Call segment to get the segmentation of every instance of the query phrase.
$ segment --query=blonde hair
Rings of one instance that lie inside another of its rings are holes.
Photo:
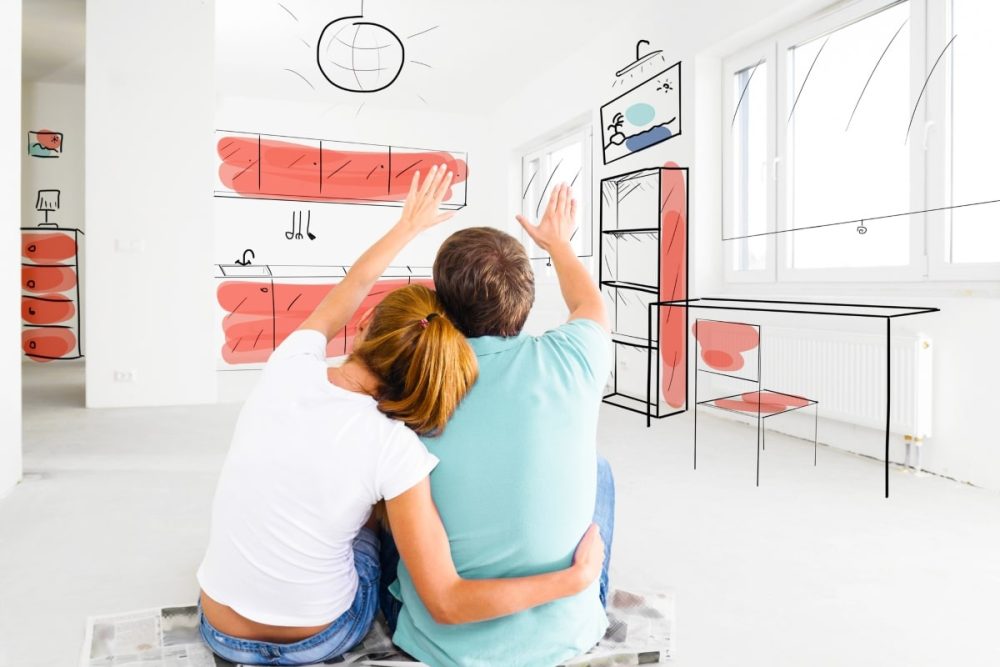
[[[446,316],[435,292],[421,285],[410,285],[391,292],[375,307],[371,321],[362,340],[357,343],[349,358],[363,363],[379,379],[380,387],[376,399],[381,412],[404,423],[419,435],[439,435],[456,408],[478,377],[478,366],[474,352],[465,338]]]

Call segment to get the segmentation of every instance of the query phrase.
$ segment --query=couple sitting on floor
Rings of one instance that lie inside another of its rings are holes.
[[[415,176],[398,224],[366,251],[300,327],[275,349],[240,416],[215,496],[209,545],[199,572],[203,638],[219,657],[243,664],[298,665],[334,659],[360,642],[381,609],[398,647],[428,665],[551,666],[594,647],[606,630],[607,570],[613,531],[614,489],[610,469],[595,451],[598,408],[609,367],[610,341],[602,296],[570,246],[576,205],[567,186],[555,187],[539,225],[517,217],[529,235],[552,257],[570,321],[536,338],[521,332],[534,299],[534,274],[520,242],[495,228],[469,228],[451,235],[440,248],[432,269],[436,292],[415,284],[393,291],[361,318],[352,353],[341,367],[326,367],[326,343],[344,327],[393,258],[415,235],[454,216],[439,210],[453,177],[443,166]]]

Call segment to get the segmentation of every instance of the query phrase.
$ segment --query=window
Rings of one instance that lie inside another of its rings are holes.
[[[1000,154],[1000,135],[992,131],[990,74],[1000,49],[989,33],[1000,21],[1000,5],[973,0],[864,0],[793,28],[726,61],[723,112],[724,152],[724,231],[727,278],[734,281],[1000,279],[1000,204],[988,203],[1000,199],[1000,173],[991,157]]]
[[[577,226],[571,241],[577,255],[583,257],[593,257],[594,231],[591,203],[592,128],[588,125],[560,136],[523,155],[521,162],[521,214],[536,223],[543,213],[553,186],[564,182],[569,184],[577,201]],[[522,238],[532,259],[548,259],[547,255],[522,232]]]

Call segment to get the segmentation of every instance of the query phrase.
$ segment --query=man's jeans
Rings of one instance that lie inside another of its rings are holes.
[[[614,479],[609,463],[602,457],[598,456],[596,498],[593,522],[597,525],[606,550],[600,578],[599,594],[602,605],[607,607],[608,573],[614,529],[615,493]],[[397,569],[400,557],[394,541],[390,533],[381,528],[380,533],[380,550],[381,576],[379,592],[380,606],[391,631],[395,631],[402,602],[396,599],[388,589],[397,577]]]

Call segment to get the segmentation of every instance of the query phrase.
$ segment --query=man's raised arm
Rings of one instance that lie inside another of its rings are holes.
[[[538,225],[534,225],[522,215],[516,215],[517,220],[537,245],[549,254],[556,272],[563,298],[570,311],[569,320],[588,319],[595,321],[606,330],[611,330],[601,292],[575,253],[569,241],[574,231],[576,212],[576,203],[567,184],[559,184],[552,192],[545,212]]]

